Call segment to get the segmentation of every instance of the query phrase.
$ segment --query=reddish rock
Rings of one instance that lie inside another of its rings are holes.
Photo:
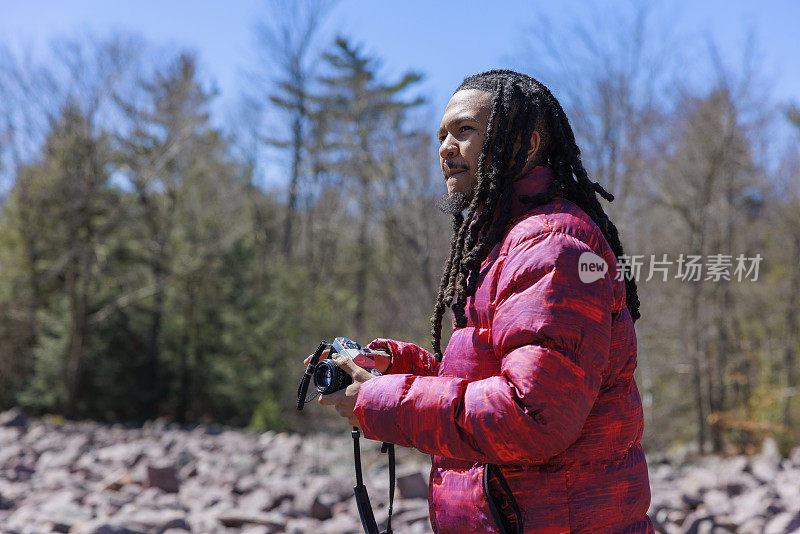
[[[177,476],[177,471],[173,465],[159,466],[148,465],[147,468],[146,477],[144,486],[158,488],[169,493],[177,493],[180,488],[180,483]]]

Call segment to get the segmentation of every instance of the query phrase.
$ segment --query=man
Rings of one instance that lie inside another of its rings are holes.
[[[614,198],[586,175],[567,116],[549,90],[533,78],[511,71],[490,71],[466,78],[446,106],[439,131],[439,154],[448,192],[445,204],[453,215],[451,254],[445,266],[432,322],[433,355],[413,344],[384,339],[374,340],[369,347],[388,354],[377,363],[386,373],[377,378],[347,361],[336,361],[355,378],[349,388],[321,398],[320,403],[333,405],[369,438],[416,448],[433,456],[429,495],[431,524],[438,533],[495,532],[653,532],[646,514],[650,496],[647,469],[641,446],[642,408],[633,374],[636,364],[636,340],[633,322],[640,315],[635,280],[621,276],[617,258],[623,254],[617,231],[596,197]],[[447,305],[454,311],[454,331],[443,356],[440,348],[441,322]],[[588,261],[601,267],[598,272],[581,271]]]

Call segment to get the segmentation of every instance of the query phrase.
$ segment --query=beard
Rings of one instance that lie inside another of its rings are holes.
[[[450,215],[456,215],[462,212],[468,208],[472,200],[472,193],[468,194],[461,192],[455,191],[451,194],[445,193],[436,201],[437,208],[444,213]]]

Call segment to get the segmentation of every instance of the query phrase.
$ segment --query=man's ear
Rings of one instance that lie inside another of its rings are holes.
[[[531,136],[530,143],[530,147],[527,154],[527,161],[528,165],[533,161],[535,161],[538,150],[541,142],[541,138],[538,132],[534,130]]]

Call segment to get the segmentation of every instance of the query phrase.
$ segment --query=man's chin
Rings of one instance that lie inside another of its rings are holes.
[[[446,193],[437,200],[437,207],[443,212],[450,215],[455,215],[461,213],[469,207],[472,199],[472,195],[457,191],[453,191],[452,193]]]

